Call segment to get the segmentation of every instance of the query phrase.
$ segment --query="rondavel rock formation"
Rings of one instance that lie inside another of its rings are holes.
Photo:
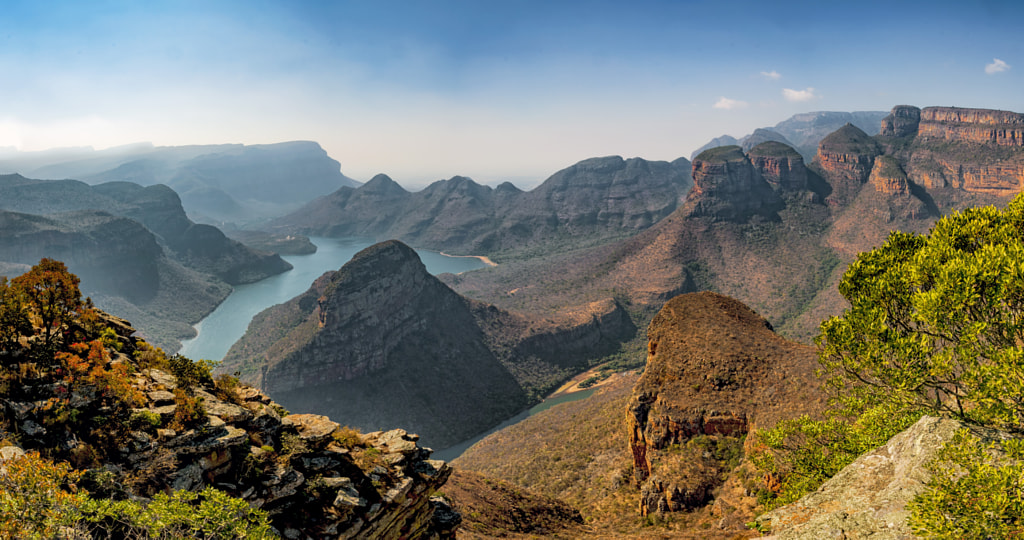
[[[635,481],[641,486],[640,514],[695,510],[706,505],[725,480],[729,467],[686,442],[702,437],[715,439],[717,445],[742,446],[741,438],[756,428],[772,427],[778,420],[822,410],[825,398],[814,372],[817,366],[815,348],[786,340],[775,334],[764,319],[736,300],[712,292],[684,294],[667,302],[649,326],[647,365],[629,400],[626,420]]]
[[[434,496],[453,471],[445,462],[428,459],[431,451],[417,445],[417,436],[400,429],[361,434],[345,430],[325,416],[291,413],[254,388],[242,386],[226,390],[210,381],[183,382],[170,368],[154,368],[127,321],[101,314],[103,324],[116,332],[116,346],[108,345],[101,359],[91,353],[90,362],[101,362],[100,368],[128,367],[130,389],[139,399],[129,411],[131,419],[118,417],[125,403],[111,403],[108,391],[94,391],[84,386],[70,395],[60,394],[66,383],[39,378],[29,367],[19,386],[0,395],[0,440],[18,440],[18,447],[0,449],[2,460],[35,449],[55,458],[72,459],[77,467],[112,475],[116,482],[108,489],[141,500],[169,490],[199,490],[210,485],[269,513],[270,523],[286,539],[358,539],[453,538],[460,518],[443,499]],[[186,394],[200,402],[205,416],[175,428],[174,420]],[[79,416],[79,421],[66,421],[56,417],[51,403],[65,398]],[[26,354],[0,349],[6,366],[27,362]],[[104,418],[116,418],[102,430],[88,427]]]
[[[417,432],[434,447],[447,447],[491,427],[521,411],[547,389],[530,383],[548,372],[556,374],[554,382],[582,368],[592,356],[606,354],[636,331],[623,309],[613,302],[596,303],[554,320],[543,321],[511,313],[460,296],[428,273],[413,249],[395,240],[368,247],[336,272],[327,272],[305,294],[256,315],[245,336],[227,353],[221,369],[227,372],[240,371],[244,380],[252,382],[289,408],[326,414],[367,430],[393,425]]]

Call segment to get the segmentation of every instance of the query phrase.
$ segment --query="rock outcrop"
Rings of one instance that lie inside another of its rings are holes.
[[[868,180],[869,184],[881,193],[889,195],[903,196],[909,194],[909,186],[906,174],[902,169],[896,159],[889,156],[881,156],[876,159]]]
[[[589,358],[603,354],[635,330],[621,308],[614,303],[589,306],[577,319],[567,316],[558,321],[544,321],[510,313],[461,297],[428,273],[413,250],[395,240],[368,247],[338,271],[325,274],[304,295],[257,315],[245,336],[228,351],[223,368],[228,373],[237,370],[291,409],[323,413],[368,430],[393,425],[416,431],[432,444],[444,448],[485,430],[518,413],[531,401],[528,395],[545,390],[529,384],[531,379],[552,371],[564,378],[583,366]]]
[[[771,538],[779,540],[816,540],[824,538],[867,538],[883,540],[899,540],[917,538],[907,524],[909,513],[906,505],[924,490],[925,484],[931,476],[924,467],[963,425],[955,420],[925,417],[877,449],[864,454],[823,484],[819,489],[795,502],[762,515],[756,520],[760,525],[771,530]]]
[[[694,186],[688,195],[683,210],[687,217],[701,217],[724,221],[744,221],[755,215],[769,217],[781,207],[781,201],[738,145],[711,149],[700,154],[693,162],[693,176]]]
[[[749,150],[748,156],[752,164],[773,189],[788,191],[800,191],[808,188],[808,172],[801,155],[790,146],[777,142],[765,142],[755,146]]]
[[[769,323],[738,301],[713,293],[706,292],[681,295],[669,301],[652,321],[648,331],[648,357],[646,369],[633,390],[626,414],[635,481],[641,486],[640,511],[643,515],[693,509],[707,504],[728,466],[705,449],[710,446],[720,449],[743,446],[739,439],[755,427],[769,427],[782,418],[817,412],[825,403],[814,375],[817,364],[813,348],[784,340],[772,331]]]
[[[21,449],[42,451],[52,459],[71,459],[75,465],[118,480],[93,494],[143,501],[159,492],[215,488],[267,512],[274,528],[287,539],[346,539],[453,538],[460,519],[443,500],[433,497],[453,471],[445,462],[428,459],[431,451],[417,445],[418,437],[401,429],[361,434],[316,414],[291,414],[255,388],[224,386],[209,379],[176,377],[178,366],[138,343],[128,322],[100,314],[100,320],[117,335],[101,353],[94,346],[88,357],[92,374],[74,382],[57,372],[55,381],[36,367],[24,365],[30,355],[16,350],[0,350],[5,366],[22,364],[23,384],[0,397],[0,438],[9,442],[15,432]],[[65,407],[81,417],[76,421],[55,413],[55,407]],[[102,377],[103,385],[92,389],[89,377]],[[2,449],[0,456],[18,452]]]
[[[876,157],[882,153],[876,142],[863,131],[851,124],[847,124],[823,139],[819,145],[814,162],[823,172],[832,188],[832,192],[827,199],[830,204],[841,205],[848,203],[868,180]]]
[[[882,120],[879,135],[883,137],[895,137],[897,138],[916,135],[921,119],[921,110],[917,107],[906,105],[898,105],[893,108],[888,116]]]
[[[950,107],[927,107],[921,111],[918,133],[921,138],[927,140],[939,139],[949,141],[965,142],[979,144],[993,144],[1001,146],[1024,147],[1024,115],[1012,112],[986,109],[974,109]]]
[[[419,192],[409,193],[384,175],[379,175],[365,185],[355,189],[347,187],[313,201],[298,211],[275,221],[273,225],[282,230],[333,236],[363,236],[382,240],[393,238],[421,247],[465,253],[487,253],[535,245],[551,238],[568,236],[581,240],[616,238],[645,229],[672,212],[690,187],[690,163],[682,158],[673,162],[657,162],[613,156],[585,160],[556,173],[535,189],[525,193],[507,183],[494,188],[478,184],[471,179],[459,176],[436,182]]]

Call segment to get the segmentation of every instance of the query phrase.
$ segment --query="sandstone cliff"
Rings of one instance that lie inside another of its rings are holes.
[[[334,236],[364,236],[382,240],[393,238],[421,247],[464,253],[490,253],[533,246],[554,240],[601,241],[629,235],[648,227],[673,211],[690,186],[690,163],[684,158],[671,163],[622,158],[616,156],[585,160],[556,173],[535,189],[525,193],[507,183],[495,188],[480,185],[463,176],[435,182],[420,192],[409,193],[384,175],[379,175],[365,185],[355,189],[347,187],[313,201],[298,211],[275,221],[274,225],[282,230]]]
[[[634,388],[626,414],[635,480],[641,485],[640,514],[689,510],[705,506],[731,466],[701,448],[743,448],[742,438],[754,427],[769,427],[782,418],[816,412],[824,406],[824,396],[815,377],[816,357],[813,348],[784,340],[772,332],[770,325],[746,306],[730,298],[707,292],[679,296],[668,302],[653,320],[648,331],[648,366]]]
[[[917,134],[919,125],[921,120],[921,112],[919,108],[913,106],[903,105],[898,105],[893,108],[888,116],[882,120],[879,135],[883,137],[904,137]]]
[[[759,144],[751,148],[747,154],[752,164],[774,190],[797,191],[809,189],[808,171],[800,154],[790,146],[777,142],[770,141]]]
[[[586,365],[586,361],[620,342],[635,329],[615,303],[589,306],[575,319],[569,316],[547,321],[509,313],[461,297],[428,273],[413,250],[394,240],[366,248],[338,271],[325,274],[302,296],[257,315],[245,336],[227,353],[223,369],[229,372],[240,368],[246,380],[259,382],[266,391],[290,408],[327,414],[368,430],[390,425],[417,431],[431,444],[444,448],[482,431],[519,412],[537,394]]]
[[[460,519],[443,500],[432,497],[452,472],[444,462],[429,459],[430,451],[417,445],[417,436],[401,430],[360,434],[344,428],[324,416],[289,413],[256,389],[215,382],[194,369],[189,359],[168,359],[136,340],[127,321],[100,314],[101,324],[115,332],[103,339],[107,345],[91,349],[88,358],[90,374],[74,380],[29,361],[34,353],[19,346],[0,351],[3,364],[21,373],[21,383],[0,396],[0,436],[5,441],[17,440],[20,448],[0,451],[4,458],[32,449],[52,460],[69,460],[77,467],[88,471],[82,485],[96,496],[145,502],[156,493],[213,487],[268,513],[275,530],[286,538],[317,539],[347,539],[452,538]],[[4,369],[5,385],[18,375]],[[96,334],[82,336],[86,341],[100,337]]]
[[[695,158],[693,165],[693,177],[694,185],[687,197],[683,211],[687,217],[701,217],[726,221],[744,221],[755,215],[770,218],[782,206],[781,201],[741,149],[735,145],[707,150]]]
[[[829,204],[840,205],[848,203],[868,180],[876,157],[882,153],[876,142],[861,130],[851,124],[847,124],[823,139],[820,144],[813,163],[820,168],[831,187],[832,191],[827,200]]]

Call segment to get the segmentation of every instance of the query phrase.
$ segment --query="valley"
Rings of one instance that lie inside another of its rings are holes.
[[[234,453],[292,455],[278,429],[306,442],[287,463],[303,475],[315,475],[321,459],[332,475],[368,475],[357,487],[339,480],[330,495],[348,501],[342,522],[386,527],[379,509],[406,499],[389,491],[421,481],[402,477],[433,453],[456,470],[430,462],[436,489],[461,516],[461,534],[472,539],[533,534],[570,538],[748,538],[758,534],[747,526],[778,493],[777,477],[757,469],[766,446],[761,432],[788,421],[823,418],[829,397],[817,377],[819,324],[849,308],[849,290],[839,286],[850,264],[897,232],[925,234],[944,216],[988,203],[1002,209],[1024,189],[1023,115],[1001,111],[900,105],[879,119],[871,134],[850,122],[824,134],[820,125],[847,116],[823,114],[791,119],[789,135],[758,129],[740,145],[713,146],[674,162],[610,157],[586,159],[557,172],[530,192],[456,176],[411,193],[384,175],[321,195],[294,211],[279,209],[249,230],[196,223],[186,214],[183,199],[167,186],[0,177],[0,270],[26,271],[40,257],[64,258],[99,308],[139,324],[142,338],[185,356],[136,367],[140,388],[161,393],[163,362],[222,359],[208,378],[238,376],[244,396],[238,404],[208,388],[209,424],[254,432],[253,444],[236,452],[234,440],[194,464],[212,478],[243,470]],[[269,158],[245,147],[167,170],[249,158],[257,169]],[[2,355],[25,366],[38,338],[17,335]],[[148,355],[127,321],[109,318],[115,341]],[[0,397],[10,416],[36,423],[44,413]],[[444,511],[441,501],[400,518],[426,531],[425,516]],[[299,497],[283,487],[268,508],[293,504]],[[279,243],[289,255],[261,251],[232,238],[267,247]],[[298,483],[307,497],[323,497],[320,484]],[[366,472],[382,452],[392,457],[376,466],[393,474]],[[261,415],[274,406],[277,420],[256,419],[236,407]],[[342,456],[355,453],[364,461],[357,472]],[[28,433],[36,428],[24,423],[4,429]],[[383,501],[376,511],[360,503],[376,497]],[[783,142],[803,132],[799,149]],[[164,395],[146,407],[170,406]],[[276,523],[299,526],[274,512]],[[858,112],[857,122],[882,115]]]

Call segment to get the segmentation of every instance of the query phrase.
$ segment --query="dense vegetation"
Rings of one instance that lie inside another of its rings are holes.
[[[769,508],[790,502],[816,487],[863,452],[881,444],[925,414],[950,417],[979,428],[999,429],[1011,437],[1021,437],[1024,414],[1024,259],[1024,196],[1017,196],[1004,211],[989,206],[952,214],[940,220],[927,235],[893,232],[883,246],[859,256],[843,277],[839,290],[852,306],[842,315],[823,322],[818,340],[825,387],[832,393],[832,407],[826,419],[796,418],[758,435],[765,448],[755,459],[766,485],[761,498]],[[1019,438],[988,444],[966,431],[945,448],[932,467],[936,474],[912,507],[911,525],[927,538],[991,538],[1019,534],[1024,517],[1024,466]],[[1003,458],[995,459],[992,449],[1001,449]]]
[[[266,538],[272,535],[265,513],[212,488],[199,492],[151,492],[168,464],[153,463],[146,473],[120,478],[102,466],[132,442],[133,433],[154,430],[161,422],[160,417],[139,408],[144,398],[132,383],[137,366],[160,367],[176,375],[175,402],[177,406],[170,428],[182,429],[206,417],[201,403],[190,391],[199,382],[213,383],[209,365],[179,357],[167,358],[161,351],[140,343],[134,363],[122,356],[123,339],[108,324],[113,321],[94,309],[89,299],[80,297],[79,280],[59,261],[44,259],[28,272],[10,281],[0,277],[0,397],[0,442],[5,460],[0,468],[0,537],[9,538],[93,537],[98,538]],[[37,419],[19,421],[17,408],[28,403],[41,412]],[[223,377],[217,386],[221,391],[231,392],[233,380]],[[26,453],[18,446],[32,440],[37,449]],[[150,499],[133,498],[133,493],[148,493]]]

